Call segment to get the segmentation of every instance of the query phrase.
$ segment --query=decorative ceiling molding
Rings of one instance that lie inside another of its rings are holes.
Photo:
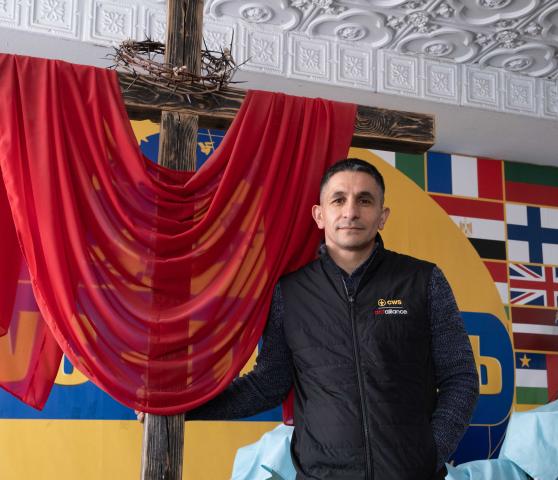
[[[233,42],[233,55],[244,69],[374,92],[413,97],[433,101],[558,120],[558,1],[550,0],[261,0],[256,1],[224,0],[206,0],[204,34],[208,48],[218,49]],[[129,38],[163,40],[166,20],[166,0],[0,0],[0,26],[4,26],[103,45],[110,45]]]

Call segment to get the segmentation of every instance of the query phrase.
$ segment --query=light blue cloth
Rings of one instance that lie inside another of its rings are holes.
[[[527,473],[538,480],[558,480],[558,400],[526,412],[516,412],[512,414],[507,430],[506,436],[498,458],[511,460]]]
[[[558,480],[558,400],[546,405],[530,411],[513,413],[508,424],[506,436],[498,459],[473,461],[454,467],[448,465],[448,474],[445,480],[527,480],[527,473],[537,480]],[[290,455],[290,443],[293,427],[280,425],[273,430],[263,435],[259,441],[251,445],[239,449],[236,455],[233,468],[232,480],[294,480],[296,475]]]
[[[503,459],[495,459],[491,460],[481,460],[469,462],[462,464],[457,467],[447,465],[448,473],[445,480],[528,480],[527,475],[511,461]]]
[[[281,424],[273,430],[264,434],[259,441],[238,450],[235,458],[233,467],[232,480],[294,480],[296,475],[290,454],[290,442],[293,430],[293,427],[288,426]]]

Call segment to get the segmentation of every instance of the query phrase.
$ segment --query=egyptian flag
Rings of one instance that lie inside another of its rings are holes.
[[[469,239],[481,258],[500,260],[506,260],[504,209],[503,204],[495,202],[438,195],[430,195],[446,212],[460,229]]]

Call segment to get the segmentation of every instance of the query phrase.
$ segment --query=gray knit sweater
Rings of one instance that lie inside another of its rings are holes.
[[[449,284],[440,269],[435,267],[430,278],[428,299],[432,340],[432,350],[438,390],[438,399],[431,423],[437,450],[438,468],[442,467],[456,448],[470,421],[478,396],[479,388],[478,377],[471,346]],[[279,283],[276,285],[267,324],[263,337],[263,343],[256,360],[256,365],[250,373],[234,380],[226,390],[209,402],[187,413],[186,420],[230,420],[248,417],[275,407],[281,403],[292,386],[293,360],[283,332],[284,306]],[[343,276],[349,292],[356,289],[364,271],[373,258],[373,255],[350,275],[338,267],[339,274]],[[333,261],[325,252],[326,261]]]

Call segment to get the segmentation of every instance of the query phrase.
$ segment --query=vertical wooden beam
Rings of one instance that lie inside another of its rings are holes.
[[[184,415],[162,416],[150,414],[145,414],[142,453],[141,478],[144,480],[182,480],[182,475],[184,434]]]
[[[203,19],[203,0],[169,0],[167,16],[167,38],[165,56],[165,61],[176,66],[184,65],[191,72],[200,73]],[[172,112],[163,112],[161,122],[161,128],[159,150],[159,163],[165,166],[182,170],[195,170],[196,152],[196,142],[198,126],[198,116]]]
[[[184,434],[184,415],[162,416],[149,414],[145,417],[142,456],[141,480],[182,480]],[[165,61],[176,66],[185,66],[188,71],[199,73],[201,65],[201,52],[203,17],[203,0],[168,0],[167,25],[167,38],[165,56]],[[169,168],[183,170],[195,170],[196,162],[196,143],[199,117],[177,112],[162,112],[158,163]]]
[[[193,171],[196,165],[196,145],[198,126],[198,116],[175,112],[170,112],[164,111],[161,116],[161,130],[159,142],[159,150],[158,163],[171,169]]]

